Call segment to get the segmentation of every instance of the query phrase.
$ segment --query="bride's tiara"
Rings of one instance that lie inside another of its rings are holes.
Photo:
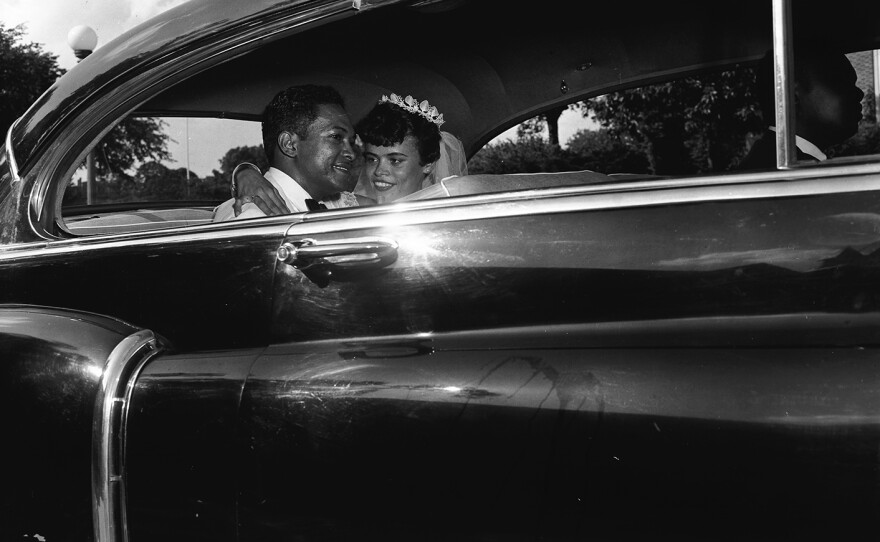
[[[411,113],[418,114],[439,127],[445,122],[442,115],[435,106],[431,106],[427,100],[419,102],[409,94],[406,98],[402,98],[396,94],[392,93],[390,97],[383,95],[378,103],[391,103],[400,107]]]

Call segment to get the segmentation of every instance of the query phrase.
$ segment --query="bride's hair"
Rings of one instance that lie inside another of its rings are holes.
[[[375,105],[371,111],[355,125],[355,130],[363,142],[378,146],[387,147],[402,143],[407,136],[413,136],[416,140],[420,158],[420,166],[436,161],[440,156],[440,143],[441,139],[439,127],[419,114],[408,111],[390,102],[382,102]]]
[[[402,143],[407,136],[415,137],[421,166],[436,162],[430,174],[425,177],[422,183],[422,189],[437,183],[446,177],[467,175],[467,160],[461,141],[453,135],[438,128],[444,122],[443,115],[426,101],[419,102],[410,96],[403,98],[395,94],[382,98],[365,117],[356,124],[355,129],[363,143],[383,147],[390,147]],[[364,187],[360,190],[372,198],[370,188]]]

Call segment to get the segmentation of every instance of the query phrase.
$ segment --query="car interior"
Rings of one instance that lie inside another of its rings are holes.
[[[344,18],[296,28],[212,65],[145,98],[129,118],[152,119],[164,125],[186,123],[171,139],[186,142],[185,157],[176,163],[185,167],[200,143],[219,137],[220,132],[235,134],[229,149],[259,145],[259,122],[263,108],[276,92],[291,85],[316,82],[335,86],[344,97],[352,120],[362,117],[382,94],[403,93],[428,99],[445,115],[444,129],[460,138],[470,158],[505,131],[555,108],[622,91],[708,73],[754,66],[771,46],[773,27],[772,2],[761,0],[723,3],[689,2],[639,4],[638,9],[623,3],[575,3],[553,0],[540,6],[496,1],[448,0],[405,3],[377,10],[352,11]],[[136,187],[148,184],[132,172],[131,191],[85,202],[82,166],[67,185],[62,204],[65,231],[74,236],[124,233],[210,223],[212,208],[228,197],[228,174],[223,151],[213,153],[213,172],[202,171],[192,180],[189,166],[175,178],[182,188],[161,194],[139,195]],[[568,186],[643,181],[670,176],[640,172],[606,171],[598,167],[595,171],[498,173],[483,170],[407,197],[407,201]],[[792,23],[797,39],[806,42],[819,37],[848,52],[877,49],[879,6],[846,0],[833,7],[795,4]],[[202,123],[202,132],[189,132]],[[350,44],[363,44],[356,52]]]

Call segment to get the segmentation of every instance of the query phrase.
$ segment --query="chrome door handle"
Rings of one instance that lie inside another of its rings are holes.
[[[277,250],[277,259],[281,262],[302,270],[317,266],[325,266],[341,269],[360,267],[381,267],[393,263],[397,258],[398,243],[391,239],[376,237],[362,237],[364,238],[340,239],[320,242],[314,239],[305,239],[294,242],[286,242]]]

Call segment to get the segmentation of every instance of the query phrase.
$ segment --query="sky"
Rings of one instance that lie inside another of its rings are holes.
[[[0,21],[9,28],[24,23],[26,32],[23,40],[41,44],[46,52],[56,55],[60,67],[68,69],[75,65],[77,60],[67,42],[67,35],[71,28],[80,25],[88,25],[96,31],[98,38],[98,48],[123,32],[166,10],[183,3],[186,0],[0,0]]]
[[[67,42],[67,36],[70,29],[80,25],[88,25],[94,29],[98,37],[97,49],[123,32],[170,8],[183,4],[187,0],[0,0],[0,20],[7,28],[23,24],[25,28],[24,41],[41,44],[44,51],[56,55],[59,66],[68,70],[76,64],[77,60]],[[171,136],[181,144],[188,139],[193,145],[187,148],[190,156],[212,156],[210,162],[189,164],[193,171],[202,176],[210,173],[211,169],[219,167],[212,152],[202,153],[200,147],[207,141],[179,129]],[[579,129],[587,126],[586,121],[577,113],[566,111],[560,120],[560,139],[563,144]],[[512,128],[494,140],[515,138],[516,129]],[[226,142],[217,142],[223,146]],[[179,163],[170,165],[183,166]]]

